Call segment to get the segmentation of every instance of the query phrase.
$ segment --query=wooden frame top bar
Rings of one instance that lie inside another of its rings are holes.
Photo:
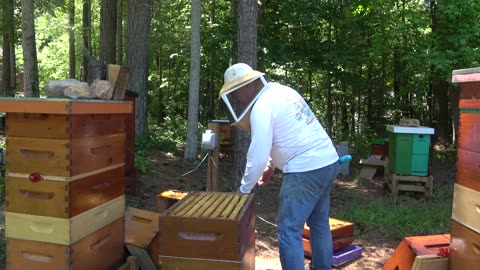
[[[452,82],[455,83],[471,82],[475,82],[480,81],[480,68],[469,68],[471,69],[467,69],[453,70],[452,75]]]
[[[133,102],[131,101],[94,100],[86,99],[68,99],[46,98],[16,98],[0,97],[0,112],[13,113],[35,113],[58,114],[129,114],[133,112]]]

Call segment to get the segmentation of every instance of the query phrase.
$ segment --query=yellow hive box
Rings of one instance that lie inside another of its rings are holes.
[[[480,192],[455,183],[454,189],[454,193],[452,215],[452,219],[461,223],[480,234],[480,213],[479,209],[480,201]]]
[[[69,245],[74,243],[86,236],[102,228],[123,216],[125,208],[125,195],[119,197],[74,217],[69,219],[16,213],[6,212],[6,238],[12,238],[37,241],[65,245]]]

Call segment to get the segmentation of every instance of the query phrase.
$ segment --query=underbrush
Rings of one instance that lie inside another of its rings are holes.
[[[356,237],[363,238],[368,238],[368,234],[373,232],[398,239],[402,239],[408,236],[439,234],[448,233],[450,229],[453,190],[453,186],[444,185],[429,198],[420,198],[416,195],[411,193],[406,193],[399,195],[388,194],[382,197],[376,197],[361,198],[358,193],[351,190],[347,190],[337,189],[332,192],[332,196],[341,197],[343,201],[341,205],[332,205],[330,215],[336,218],[354,223],[356,230]]]
[[[443,167],[442,176],[433,179],[435,184],[432,195],[426,197],[423,193],[411,192],[401,192],[397,194],[386,192],[382,195],[367,194],[360,192],[354,188],[337,187],[332,190],[332,203],[330,211],[330,216],[343,220],[355,223],[355,237],[368,239],[369,234],[378,234],[400,240],[408,236],[416,236],[449,233],[451,221],[453,197],[454,169],[455,162],[452,157],[456,155],[455,151],[434,151],[432,158],[438,168]],[[358,179],[353,180],[357,184]]]

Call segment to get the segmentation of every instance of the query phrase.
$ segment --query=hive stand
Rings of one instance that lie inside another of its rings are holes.
[[[384,172],[384,177],[385,183],[390,191],[395,194],[397,194],[401,191],[407,191],[422,192],[426,195],[431,196],[433,192],[433,176],[420,176],[404,175],[396,174],[390,171],[387,165]],[[388,164],[388,159],[386,161]]]

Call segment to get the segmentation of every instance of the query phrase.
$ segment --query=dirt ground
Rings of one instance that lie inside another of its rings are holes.
[[[139,202],[144,209],[155,209],[155,195],[165,190],[174,189],[186,191],[201,191],[206,189],[207,168],[206,161],[195,170],[186,176],[181,176],[192,169],[183,168],[180,160],[172,156],[159,151],[151,152],[151,164],[147,173],[140,176],[141,185],[139,189]],[[281,172],[276,172],[270,184],[256,190],[256,211],[257,215],[256,224],[256,270],[281,269],[278,250],[277,235],[275,224],[278,207],[278,194],[281,182]],[[355,239],[353,244],[362,247],[362,257],[338,268],[348,270],[380,269],[392,254],[400,242],[387,236],[372,233],[362,239]],[[383,183],[383,178],[378,176],[360,187],[356,186],[352,176],[335,179],[334,188],[353,188],[364,194],[375,194],[382,197],[386,193]],[[227,157],[220,160],[221,181],[229,183],[228,177],[232,161]],[[443,178],[452,175],[445,172],[452,169],[442,167],[431,170]],[[351,167],[351,175],[358,174],[358,168]],[[332,204],[336,198],[331,197]]]
[[[163,191],[173,189],[187,191],[202,191],[206,189],[207,167],[207,160],[195,168],[185,168],[176,156],[183,156],[178,152],[175,156],[156,150],[149,154],[151,162],[147,173],[140,175],[138,188],[136,192],[130,186],[127,190],[130,206],[141,208],[154,211],[156,207],[156,195]],[[281,172],[276,172],[269,184],[256,190],[256,212],[257,216],[255,228],[256,232],[256,270],[274,270],[281,269],[279,258],[276,227],[275,226],[278,207],[278,194],[281,183]],[[338,268],[348,270],[380,269],[392,254],[398,245],[399,241],[380,234],[371,233],[366,237],[354,240],[353,244],[362,247],[362,256],[355,260]],[[333,189],[348,188],[358,190],[360,194],[375,194],[375,196],[385,196],[385,191],[383,183],[383,178],[378,176],[372,180],[363,182],[359,187],[353,179],[358,173],[359,168],[352,164],[349,177],[337,177]],[[231,179],[232,159],[223,154],[219,165],[223,190],[227,192]],[[453,173],[454,166],[438,166],[432,162],[434,167],[430,170],[436,181],[452,181]],[[332,196],[332,205],[338,197]],[[4,265],[0,265],[0,269],[4,269]],[[305,263],[310,262],[305,259]],[[191,171],[191,173],[183,175]]]

